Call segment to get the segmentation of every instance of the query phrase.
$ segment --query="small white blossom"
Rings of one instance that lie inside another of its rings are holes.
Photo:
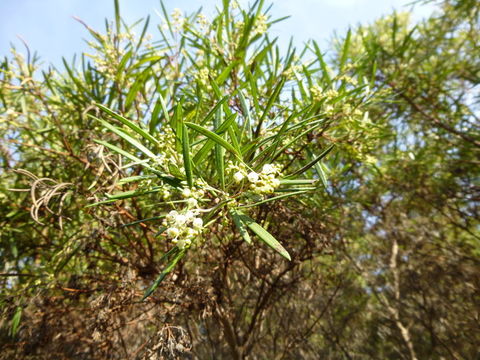
[[[195,217],[195,213],[193,211],[189,210],[185,213],[185,216],[187,220],[187,222],[191,222]]]
[[[187,219],[185,215],[180,214],[175,217],[175,223],[179,225],[184,225],[187,221]]]
[[[277,187],[280,185],[280,180],[276,178],[272,179],[270,183],[271,183],[272,187],[276,188]]]
[[[278,186],[280,186],[280,180],[276,178],[280,174],[279,167],[273,164],[265,164],[262,169],[261,173],[252,172],[248,174],[248,178],[250,182],[250,187],[254,193],[259,195],[264,194],[269,194],[273,193]]]
[[[195,218],[192,223],[192,224],[195,229],[199,229],[203,227],[203,220],[200,218]]]
[[[186,235],[187,235],[186,239],[190,241],[191,241],[191,238],[194,238],[198,233],[195,229],[191,228],[188,228],[187,231]]]
[[[259,178],[259,176],[255,171],[254,173],[253,171],[249,173],[247,177],[248,177],[248,179],[251,183],[255,183],[258,182]]]
[[[176,227],[172,227],[168,229],[167,230],[167,236],[170,238],[177,238],[180,233],[179,229],[175,228]]]
[[[277,170],[275,166],[271,164],[265,164],[262,169],[262,173],[265,174],[272,174],[276,172]]]
[[[245,177],[243,173],[240,171],[237,172],[233,175],[234,181],[238,183],[239,182],[241,182],[244,178]]]
[[[167,214],[166,219],[167,221],[171,222],[175,220],[176,216],[178,216],[178,212],[174,210],[173,210],[168,213],[170,214]]]
[[[184,188],[182,192],[182,197],[187,198],[191,197],[191,193],[192,194],[190,189],[188,188]]]
[[[198,203],[198,201],[194,198],[188,198],[187,203],[189,207],[197,207]]]

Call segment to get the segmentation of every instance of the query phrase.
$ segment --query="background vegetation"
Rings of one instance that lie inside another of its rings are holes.
[[[91,36],[91,52],[64,62],[64,69],[40,68],[36,55],[14,52],[0,62],[0,153],[1,291],[1,359],[139,359],[184,358],[215,359],[475,359],[480,345],[479,312],[479,160],[480,4],[474,0],[439,0],[437,13],[420,24],[410,24],[408,13],[396,13],[336,38],[326,53],[313,39],[300,48],[279,49],[267,30],[275,22],[262,0],[245,9],[225,0],[212,20],[201,14],[164,13],[165,22],[153,26],[147,19],[131,26],[122,22],[117,3],[115,17],[102,33],[84,25]],[[153,42],[147,34],[155,28],[161,39]]]

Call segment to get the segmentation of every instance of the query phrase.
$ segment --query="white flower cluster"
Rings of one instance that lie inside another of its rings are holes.
[[[199,212],[190,210],[182,213],[172,210],[166,217],[162,224],[167,227],[166,234],[178,248],[183,249],[190,246],[195,239],[201,234],[203,227],[203,220],[198,217]]]
[[[323,90],[320,86],[316,85],[314,85],[310,88],[310,92],[312,96],[315,101],[321,101],[323,98],[324,97]]]
[[[254,29],[254,32],[257,34],[261,35],[265,33],[268,29],[267,18],[267,16],[263,14],[262,14],[257,17],[256,22]]]
[[[280,170],[278,166],[271,164],[265,164],[262,169],[260,173],[253,172],[253,171],[248,174],[247,177],[251,184],[250,186],[255,193],[260,194],[267,194],[272,193],[280,185],[280,181],[276,176],[280,174]]]
[[[203,13],[199,13],[196,20],[199,25],[204,28],[208,28],[209,24],[209,22],[207,18]]]
[[[246,171],[245,167],[236,165],[231,165],[227,168],[234,171],[233,177],[234,181],[238,183],[246,179],[250,182],[250,187],[254,193],[259,194],[269,194],[273,192],[280,184],[279,178],[277,178],[280,173],[280,170],[278,166],[273,164],[265,164],[262,169],[260,173],[254,171],[248,172]]]
[[[181,9],[177,8],[175,8],[171,14],[172,21],[171,22],[173,29],[175,32],[179,32],[182,28],[184,24],[186,19],[183,16]]]
[[[292,80],[296,79],[296,78],[302,70],[302,66],[300,65],[292,65],[283,71],[282,75],[286,77],[288,80]]]
[[[176,154],[172,151],[175,147],[175,135],[170,127],[164,127],[162,130],[162,141],[159,145],[157,156],[151,160],[151,165],[155,167],[158,170],[169,172],[170,165],[176,165],[177,163]]]
[[[216,72],[213,70],[209,70],[209,69],[205,67],[201,69],[193,76],[199,81],[199,82],[205,86],[209,86],[210,82],[209,76],[213,77],[214,79],[216,76]]]

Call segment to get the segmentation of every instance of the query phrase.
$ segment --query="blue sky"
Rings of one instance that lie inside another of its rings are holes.
[[[87,48],[83,39],[88,38],[86,31],[72,16],[77,16],[93,28],[103,30],[104,18],[113,18],[113,0],[0,0],[0,55],[6,55],[9,51],[10,43],[14,44],[19,51],[24,52],[23,46],[16,36],[19,35],[27,42],[31,50],[37,52],[45,63],[59,64],[62,56],[70,59],[74,53],[84,52]],[[291,15],[290,19],[276,25],[272,30],[273,35],[278,36],[286,43],[292,35],[295,43],[299,44],[312,37],[324,45],[335,31],[342,33],[351,25],[370,22],[382,15],[390,13],[393,9],[400,10],[410,10],[409,0],[276,0],[272,9],[272,14],[277,17]],[[149,14],[151,14],[151,25],[161,21],[156,11],[160,9],[159,0],[120,0],[122,16],[129,24]],[[221,0],[163,0],[169,12],[177,7],[189,13],[202,6],[207,16],[213,14],[215,5],[220,4]],[[414,10],[414,19],[419,19],[430,14],[432,10],[431,6],[417,6]],[[155,35],[153,26],[150,31]],[[249,1],[239,1],[244,4]]]

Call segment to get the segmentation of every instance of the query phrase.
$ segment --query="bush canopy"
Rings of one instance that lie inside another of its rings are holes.
[[[123,22],[117,0],[114,16],[101,33],[81,21],[90,37],[88,51],[71,60],[63,59],[63,67],[43,66],[27,46],[25,56],[14,49],[0,61],[0,282],[0,339],[2,359],[474,359],[480,346],[479,310],[480,88],[480,2],[473,0],[436,1],[436,10],[429,19],[413,24],[408,12],[389,15],[335,37],[324,51],[314,39],[300,46],[279,47],[269,28],[284,19],[273,18],[262,0],[242,9],[236,1],[223,0],[212,19],[200,12],[168,14],[163,4],[160,24],[152,25],[148,17],[132,25]]]

